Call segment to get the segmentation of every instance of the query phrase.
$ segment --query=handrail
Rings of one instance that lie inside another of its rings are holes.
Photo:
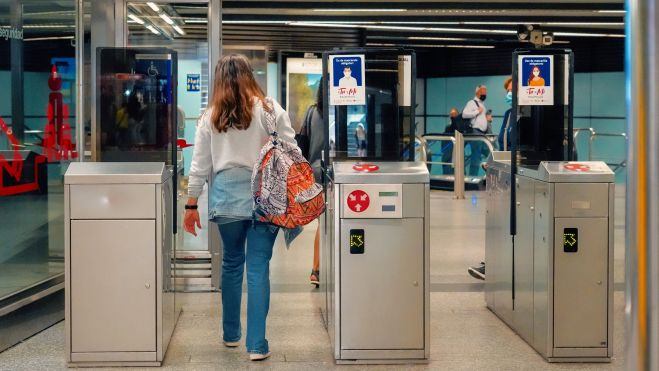
[[[464,193],[465,189],[464,178],[464,138],[461,132],[455,131],[455,144],[453,147],[453,160],[455,164],[454,169],[454,197],[457,199],[464,199],[465,197]]]
[[[593,161],[593,144],[594,140],[598,137],[619,137],[624,138],[626,143],[628,140],[626,133],[605,133],[597,132],[594,128],[579,128],[573,129],[573,139],[575,143],[580,134],[585,132],[588,133],[588,144],[587,157],[588,161]],[[614,162],[607,162],[607,165],[611,167],[614,172],[621,168],[626,167],[627,161],[625,153],[625,157],[620,163]]]
[[[464,150],[456,152],[456,148],[464,148],[466,142],[480,141],[485,143],[490,152],[495,151],[494,143],[498,136],[494,134],[471,134],[463,135],[456,131],[456,135],[444,134],[429,134],[419,137],[418,135],[415,140],[420,143],[422,158],[426,164],[435,165],[450,165],[454,170],[454,190],[456,198],[460,198],[460,188],[463,199],[464,196]],[[440,141],[450,141],[453,145],[453,154],[451,162],[434,161],[427,158],[430,142],[437,142]],[[592,144],[594,140],[599,137],[620,137],[628,140],[626,133],[602,133],[598,132],[593,128],[577,128],[573,130],[573,138],[575,142],[582,133],[588,133],[588,160],[592,161],[593,155]],[[626,158],[619,163],[613,163],[607,162],[614,172],[621,168],[625,168],[627,164]],[[460,167],[462,170],[462,187],[459,187],[459,174],[458,174]],[[460,146],[456,145],[458,141],[462,142]],[[458,134],[460,138],[456,139]],[[461,161],[461,165],[457,164]]]
[[[415,136],[415,142],[418,142],[419,144],[420,155],[421,161],[426,161],[428,152],[427,149],[427,143],[425,139],[420,136]]]
[[[484,135],[480,136],[464,136],[465,142],[472,141],[481,141],[485,143],[488,147],[488,148],[492,153],[494,151],[494,147],[491,140],[487,139],[488,138]],[[496,134],[494,137],[496,138]]]

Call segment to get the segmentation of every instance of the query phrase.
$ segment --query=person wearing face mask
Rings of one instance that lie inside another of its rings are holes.
[[[344,69],[343,74],[344,72],[344,77],[340,78],[339,81],[339,87],[357,87],[357,80],[353,77],[351,75],[351,67],[347,66]]]
[[[531,77],[530,75],[528,81],[528,86],[532,86],[539,87],[545,86],[545,80],[540,75],[540,69],[538,66],[534,66],[532,69]]]
[[[473,134],[482,135],[487,133],[487,120],[486,115],[487,109],[484,104],[484,102],[487,96],[487,87],[484,85],[478,85],[475,90],[475,97],[466,104],[462,113],[462,117],[470,120],[471,126],[473,130]],[[477,176],[480,168],[482,148],[483,143],[479,141],[471,141],[469,143],[472,155],[471,154],[468,176]]]
[[[513,98],[512,91],[512,77],[508,77],[503,84],[504,89],[508,92],[505,98],[506,104],[510,107],[506,110],[498,139],[499,150],[504,151],[510,149],[510,144],[512,140],[510,135],[512,126],[509,121],[512,110],[512,102]],[[476,266],[468,267],[468,273],[473,277],[477,279],[484,280],[485,278],[485,262],[482,262]],[[506,140],[504,141],[504,136],[506,136]],[[504,143],[507,145],[504,147]]]
[[[504,151],[510,150],[512,139],[511,141],[512,126],[510,122],[510,117],[512,110],[512,103],[513,99],[512,90],[512,77],[508,77],[505,81],[503,86],[507,93],[505,99],[506,103],[509,107],[505,113],[499,135],[498,136],[498,142],[499,150]]]

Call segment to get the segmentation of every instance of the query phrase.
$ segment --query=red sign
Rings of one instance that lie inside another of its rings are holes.
[[[177,141],[177,146],[181,149],[185,149],[185,148],[193,146],[193,144],[188,144],[186,140],[182,138],[178,138]]]
[[[361,190],[355,190],[348,195],[347,203],[349,208],[354,212],[359,213],[363,212],[368,209],[370,203],[370,199],[367,193]]]
[[[372,164],[364,163],[362,164],[357,164],[353,166],[353,170],[361,172],[374,172],[380,170],[379,166]]]
[[[18,141],[13,135],[12,131],[0,116],[0,134],[4,133],[7,137],[9,144],[12,148],[12,157],[6,158],[0,153],[0,196],[6,196],[34,191],[40,189],[38,184],[39,176],[38,169],[39,171],[39,164],[46,162],[46,157],[39,155],[35,158],[35,166],[33,166],[33,174],[29,174],[30,181],[24,181],[24,160],[18,152],[19,145]],[[5,184],[6,181],[10,184]]]
[[[569,163],[565,165],[564,164],[564,169],[571,171],[582,172],[586,172],[590,171],[590,166],[584,164],[574,163]]]

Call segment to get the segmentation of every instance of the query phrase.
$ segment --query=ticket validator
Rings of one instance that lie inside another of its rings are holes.
[[[573,125],[573,53],[566,49],[517,50],[513,55],[513,104],[511,119],[512,150],[508,152],[494,152],[488,161],[487,180],[486,252],[485,298],[488,307],[549,362],[610,362],[612,354],[613,244],[613,226],[614,174],[604,162],[574,162]]]
[[[322,219],[321,292],[323,296],[323,316],[334,347],[334,356],[337,363],[404,363],[427,362],[429,354],[429,176],[425,163],[413,161],[414,130],[415,54],[410,50],[392,49],[384,50],[361,49],[328,51],[323,55],[324,107],[326,142],[323,158],[324,180],[326,190],[327,210]]]

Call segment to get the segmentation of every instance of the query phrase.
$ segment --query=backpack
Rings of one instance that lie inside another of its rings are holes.
[[[462,114],[462,112],[460,115],[456,117],[456,128],[454,129],[464,134],[469,134],[473,132],[473,129],[471,125],[471,120],[473,119],[464,118]],[[475,104],[476,103],[477,107],[481,107],[476,99],[474,99]]]
[[[315,182],[312,168],[308,162],[302,155],[297,145],[282,141],[277,139],[275,111],[268,112],[264,107],[264,122],[270,138],[266,144],[262,147],[259,158],[253,168],[251,186],[254,202],[255,218],[260,221],[265,222],[289,229],[308,224],[319,217],[325,211],[325,204],[322,186]],[[267,105],[273,107],[271,98],[266,98]]]

